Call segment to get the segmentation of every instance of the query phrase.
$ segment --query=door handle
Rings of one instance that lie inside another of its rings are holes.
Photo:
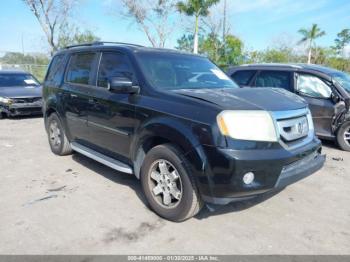
[[[94,98],[89,98],[88,102],[92,104],[97,104],[98,102],[98,100]]]
[[[76,98],[79,97],[75,94],[70,94],[70,97],[72,98]]]

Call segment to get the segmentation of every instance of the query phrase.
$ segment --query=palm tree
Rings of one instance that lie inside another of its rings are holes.
[[[299,42],[299,43],[303,43],[308,42],[308,64],[312,63],[311,62],[312,48],[312,46],[316,39],[325,35],[325,31],[321,31],[317,24],[313,24],[310,30],[303,28],[298,31],[303,37]]]
[[[194,44],[193,51],[195,54],[198,53],[198,37],[199,17],[201,16],[203,17],[208,15],[209,13],[209,8],[213,5],[219,2],[221,0],[188,0],[185,2],[181,1],[177,3],[177,8],[180,13],[183,13],[189,16],[195,16],[195,21],[194,40]]]

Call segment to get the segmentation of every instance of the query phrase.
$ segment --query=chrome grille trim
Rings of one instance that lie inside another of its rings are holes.
[[[277,120],[277,124],[280,135],[284,140],[288,142],[297,140],[308,135],[309,129],[309,125],[307,119],[307,115],[291,119],[283,120]]]
[[[280,144],[285,148],[289,150],[292,150],[307,144],[313,140],[315,136],[315,134],[312,119],[311,114],[308,108],[304,108],[304,109],[293,110],[287,111],[274,111],[270,112],[271,115],[275,125],[276,131],[279,141]],[[301,137],[294,140],[293,140],[287,141],[289,140],[284,141],[282,134],[279,127],[279,122],[284,122],[290,120],[296,119],[304,117],[305,117],[307,121],[308,125],[308,133]]]

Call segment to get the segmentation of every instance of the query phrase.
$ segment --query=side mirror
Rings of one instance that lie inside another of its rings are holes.
[[[345,101],[346,110],[349,111],[350,105],[350,98],[346,98]]]
[[[139,87],[137,86],[133,86],[132,80],[126,77],[113,77],[108,80],[108,82],[107,89],[111,91],[112,92],[118,93],[131,94],[138,93],[139,91]]]

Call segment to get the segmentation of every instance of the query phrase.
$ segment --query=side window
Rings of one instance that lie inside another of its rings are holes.
[[[113,77],[126,77],[130,79],[132,79],[133,76],[131,66],[129,61],[125,54],[108,52],[102,54],[102,56],[99,68],[97,84],[98,86],[107,88],[108,82],[109,79]]]
[[[297,88],[298,92],[306,95],[309,96],[317,98],[330,98],[332,93],[331,89],[324,81],[317,77],[312,75],[304,74],[301,74],[297,75]]]
[[[256,71],[250,70],[241,70],[243,71],[238,71],[231,75],[231,76],[236,83],[242,86],[247,86],[249,83],[251,79],[254,75]]]
[[[258,87],[270,87],[281,88],[285,89],[289,91],[293,91],[291,87],[291,74],[290,72],[278,71],[261,71],[257,77],[256,80],[255,86]]]
[[[46,81],[53,83],[56,85],[58,85],[61,83],[64,71],[64,65],[65,67],[64,59],[64,55],[58,55],[53,58],[46,77]]]
[[[92,72],[94,62],[95,58],[95,53],[78,53],[80,54],[76,54],[72,55],[70,60],[69,65],[67,72],[66,81],[72,83],[80,84],[84,84],[88,85],[90,83]]]

